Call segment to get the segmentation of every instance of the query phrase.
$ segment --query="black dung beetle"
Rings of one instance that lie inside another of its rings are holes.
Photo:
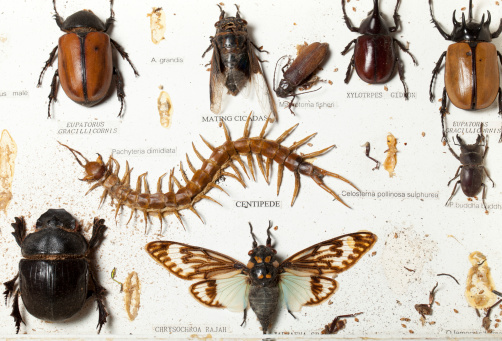
[[[11,280],[4,283],[6,289],[4,293],[6,301],[8,297],[14,295],[11,314],[14,318],[17,334],[23,321],[19,310],[18,297],[21,296],[24,306],[29,313],[39,319],[50,321],[61,321],[69,318],[81,310],[87,298],[94,295],[98,306],[99,316],[97,329],[99,333],[108,315],[103,300],[106,289],[100,286],[92,272],[90,266],[89,254],[97,245],[102,237],[106,227],[103,219],[95,218],[91,238],[89,243],[80,232],[80,225],[73,216],[63,209],[49,209],[36,221],[36,231],[26,235],[26,224],[23,217],[16,217],[13,224],[14,230],[13,235],[21,248],[23,258],[19,263],[19,273]],[[88,289],[89,279],[92,283],[92,290]]]
[[[399,57],[396,45],[403,51],[409,54],[413,60],[414,64],[418,65],[414,57],[404,45],[399,41],[391,36],[390,33],[396,32],[399,25],[399,16],[397,12],[401,0],[397,1],[393,17],[394,23],[394,27],[388,27],[381,16],[379,8],[379,0],[374,0],[374,8],[369,13],[367,18],[363,20],[359,28],[352,26],[345,9],[345,0],[342,0],[343,17],[346,25],[350,31],[361,34],[358,38],[353,40],[347,45],[342,53],[343,56],[348,52],[352,44],[355,44],[354,53],[349,64],[344,82],[348,84],[354,67],[359,77],[364,81],[371,84],[378,84],[385,83],[392,78],[397,63],[398,73],[404,88],[404,96],[407,101],[409,96],[407,85],[404,80],[404,67],[402,62]]]
[[[486,211],[485,199],[486,195],[485,191],[486,187],[482,181],[484,172],[491,181],[494,187],[494,183],[483,165],[488,149],[487,143],[483,152],[482,143],[485,139],[483,132],[483,126],[481,123],[480,132],[475,143],[473,144],[466,144],[457,134],[457,138],[460,148],[460,156],[458,156],[448,143],[448,147],[450,151],[461,163],[454,177],[448,183],[448,187],[451,182],[460,176],[460,180],[457,181],[450,197],[446,203],[447,206],[455,194],[458,184],[460,184],[463,192],[468,197],[474,197],[481,189],[483,186],[482,202]]]
[[[430,14],[434,25],[445,39],[455,42],[446,51],[442,53],[432,72],[432,77],[429,89],[430,101],[433,102],[434,98],[433,87],[434,81],[441,68],[442,62],[445,57],[445,86],[443,90],[440,112],[443,132],[443,140],[447,140],[445,126],[445,115],[447,111],[447,98],[457,107],[466,110],[479,110],[489,107],[495,100],[498,94],[499,115],[502,114],[502,91],[500,87],[500,74],[497,57],[502,64],[502,56],[491,41],[499,36],[502,32],[502,18],[498,29],[494,33],[490,32],[491,15],[489,11],[486,22],[484,13],[480,22],[474,21],[472,10],[472,0],[469,1],[469,9],[467,21],[463,12],[462,21],[458,22],[453,11],[453,30],[451,34],[447,34],[441,27],[434,17],[432,6],[432,0],[429,0]],[[502,142],[502,134],[499,141]]]

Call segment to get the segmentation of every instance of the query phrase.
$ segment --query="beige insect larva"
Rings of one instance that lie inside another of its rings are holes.
[[[467,301],[473,308],[482,309],[491,307],[497,300],[497,296],[491,291],[495,289],[493,280],[491,276],[490,269],[488,266],[486,257],[480,251],[475,251],[469,255],[469,261],[471,262],[472,266],[467,276],[467,282],[465,294]]]
[[[0,139],[0,210],[3,210],[6,215],[7,213],[7,208],[12,198],[12,184],[13,180],[15,163],[15,159],[17,154],[17,146],[7,130],[3,130]]]
[[[137,273],[133,271],[128,276],[126,280],[123,285],[124,297],[125,308],[128,315],[129,320],[132,321],[137,317],[140,306],[141,284]]]
[[[158,44],[165,39],[164,34],[166,30],[166,17],[164,12],[162,8],[153,8],[152,12],[146,15],[151,18],[150,19],[151,39],[154,44]]]

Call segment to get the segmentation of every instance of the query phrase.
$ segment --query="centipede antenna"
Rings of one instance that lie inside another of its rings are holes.
[[[218,202],[218,201],[213,198],[206,195],[202,195],[201,198],[206,199],[207,199],[214,202],[219,205],[222,206],[222,204]]]
[[[288,129],[275,140],[275,142],[279,143],[279,144],[283,142],[287,136],[289,136],[292,132],[299,124],[298,122],[297,124]]]
[[[204,220],[203,220],[199,214],[195,209],[193,206],[194,205],[190,205],[188,208],[200,219],[203,224],[205,224]]]
[[[229,196],[230,196],[222,187],[212,182],[208,183],[208,186],[212,188],[216,188],[220,190]]]
[[[253,239],[252,247],[255,248],[259,245],[258,244],[255,238],[255,236],[253,232],[253,228],[251,223],[249,222],[250,229],[250,233]]]
[[[83,154],[76,150],[58,141],[57,141],[59,144],[69,149],[71,153],[72,153],[79,164],[80,166],[85,167],[82,163],[78,158],[76,154],[77,154],[83,158],[86,162],[86,164],[90,162],[83,156]]]
[[[198,135],[200,136],[202,140],[211,151],[214,151],[215,149],[212,145],[203,138],[202,135]]]
[[[277,195],[279,195],[279,193],[282,181],[283,176],[284,166],[285,165],[281,164],[278,167],[278,171],[277,188]]]
[[[234,155],[233,157],[232,155],[232,160],[234,160],[238,162],[241,167],[248,178],[249,180],[250,178],[244,163],[240,157],[240,155]]]
[[[252,154],[251,153],[247,155],[248,166],[250,170],[253,180],[254,181],[256,181],[254,173],[254,169],[253,162]]]
[[[317,135],[317,133],[314,133],[297,142],[293,143],[289,149],[292,151],[296,150],[298,148],[306,143],[311,139]]]
[[[263,159],[261,154],[257,154],[256,157],[257,163],[260,170],[263,176],[267,183],[268,185],[269,181],[268,177],[265,173],[264,167],[263,164]]]
[[[298,195],[300,186],[300,177],[299,173],[296,172],[294,173],[295,177],[295,186],[293,196],[291,203],[291,205],[292,207]]]
[[[206,161],[206,160],[197,150],[193,142],[192,141],[192,146],[194,151],[197,156],[202,162]]]
[[[188,154],[186,154],[186,158],[188,166],[192,172],[193,173],[197,172],[196,171],[196,170],[193,166],[189,158]]]
[[[315,167],[315,169],[311,177],[319,186],[329,193],[336,199],[344,205],[349,208],[350,208],[340,197],[323,182],[322,178],[325,176],[329,176],[337,178],[349,184],[357,190],[359,191],[359,190],[356,186],[346,179],[335,173],[333,173],[317,167]]]
[[[157,193],[162,193],[162,180],[166,175],[168,173],[165,173],[159,177],[157,183]]]
[[[231,140],[228,130],[224,121],[221,121],[225,136],[226,140],[226,141],[231,142]]]
[[[319,151],[318,151],[311,153],[303,155],[302,156],[304,160],[307,159],[311,158],[316,157],[325,153],[331,150],[331,149],[336,147],[336,145],[333,145],[326,148]]]
[[[270,118],[268,117],[264,124],[264,125],[260,133],[259,138],[264,138],[266,130],[267,127],[270,120]]]
[[[250,134],[249,125],[251,117],[253,112],[251,110],[250,114],[249,114],[244,127],[243,138],[248,138]]]
[[[269,220],[269,227],[267,229],[267,235],[266,246],[269,247],[271,246],[271,235],[270,230],[272,227],[272,221]]]

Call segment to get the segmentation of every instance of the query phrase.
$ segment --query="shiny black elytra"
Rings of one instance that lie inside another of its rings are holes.
[[[21,248],[23,258],[19,263],[19,273],[11,280],[4,283],[6,289],[4,293],[6,301],[8,297],[14,295],[11,314],[14,318],[16,327],[16,333],[19,333],[20,324],[24,322],[19,310],[18,298],[21,296],[24,306],[29,313],[39,319],[47,321],[61,321],[69,318],[81,310],[88,298],[94,295],[96,300],[99,312],[98,327],[98,334],[106,321],[107,313],[103,300],[106,289],[100,286],[90,268],[89,254],[98,244],[106,228],[102,219],[95,218],[91,238],[89,243],[80,232],[80,226],[73,216],[63,209],[49,209],[36,221],[36,231],[26,236],[26,224],[23,217],[15,217],[14,230],[13,235]],[[93,290],[88,289],[88,280],[92,282]]]
[[[401,0],[397,1],[393,17],[394,23],[394,27],[388,27],[383,19],[379,10],[379,0],[374,0],[374,6],[373,10],[369,12],[368,17],[362,21],[360,27],[353,27],[345,9],[345,0],[342,0],[343,17],[346,25],[350,31],[359,33],[361,35],[356,39],[352,40],[343,50],[342,55],[347,54],[352,44],[355,44],[354,51],[346,73],[345,83],[349,82],[354,67],[359,77],[364,81],[371,84],[378,84],[385,83],[390,80],[393,76],[397,65],[399,76],[404,88],[404,96],[407,101],[410,96],[404,78],[404,67],[402,62],[399,57],[396,45],[403,51],[410,55],[415,65],[418,65],[416,59],[402,43],[390,35],[397,31],[400,21],[397,12]]]
[[[446,203],[447,206],[455,194],[458,184],[460,184],[463,192],[468,197],[473,197],[483,188],[482,200],[484,208],[486,209],[485,201],[486,193],[485,191],[486,187],[482,181],[484,172],[491,181],[494,187],[494,183],[483,165],[488,149],[487,143],[483,151],[482,147],[483,147],[482,143],[485,139],[483,132],[483,125],[481,125],[480,130],[481,131],[474,144],[467,144],[461,139],[459,135],[456,136],[460,147],[460,156],[458,156],[448,142],[448,147],[450,151],[461,163],[454,177],[448,183],[448,187],[451,182],[460,176],[460,180],[457,181],[450,197]]]

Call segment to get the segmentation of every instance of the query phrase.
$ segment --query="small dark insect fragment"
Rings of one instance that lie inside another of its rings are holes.
[[[380,162],[372,157],[369,156],[370,150],[370,142],[367,142],[361,146],[364,147],[365,147],[365,154],[367,157],[375,162],[376,162],[376,166],[373,168],[371,169],[373,170],[377,169],[378,170],[380,166]]]
[[[415,308],[421,316],[425,319],[425,315],[432,315],[433,310],[432,309],[432,304],[434,303],[435,295],[435,291],[438,285],[438,282],[434,287],[431,291],[429,297],[429,303],[427,304],[417,304],[416,303]]]
[[[345,328],[346,324],[346,320],[341,320],[344,318],[348,318],[357,316],[363,313],[361,312],[353,314],[337,316],[330,324],[326,325],[324,330],[320,333],[323,334],[335,334],[339,332],[341,330]]]
[[[488,333],[490,326],[491,322],[490,317],[489,318],[492,308],[493,308],[498,305],[502,302],[502,299],[498,301],[488,309],[484,318],[483,317],[482,325]]]

